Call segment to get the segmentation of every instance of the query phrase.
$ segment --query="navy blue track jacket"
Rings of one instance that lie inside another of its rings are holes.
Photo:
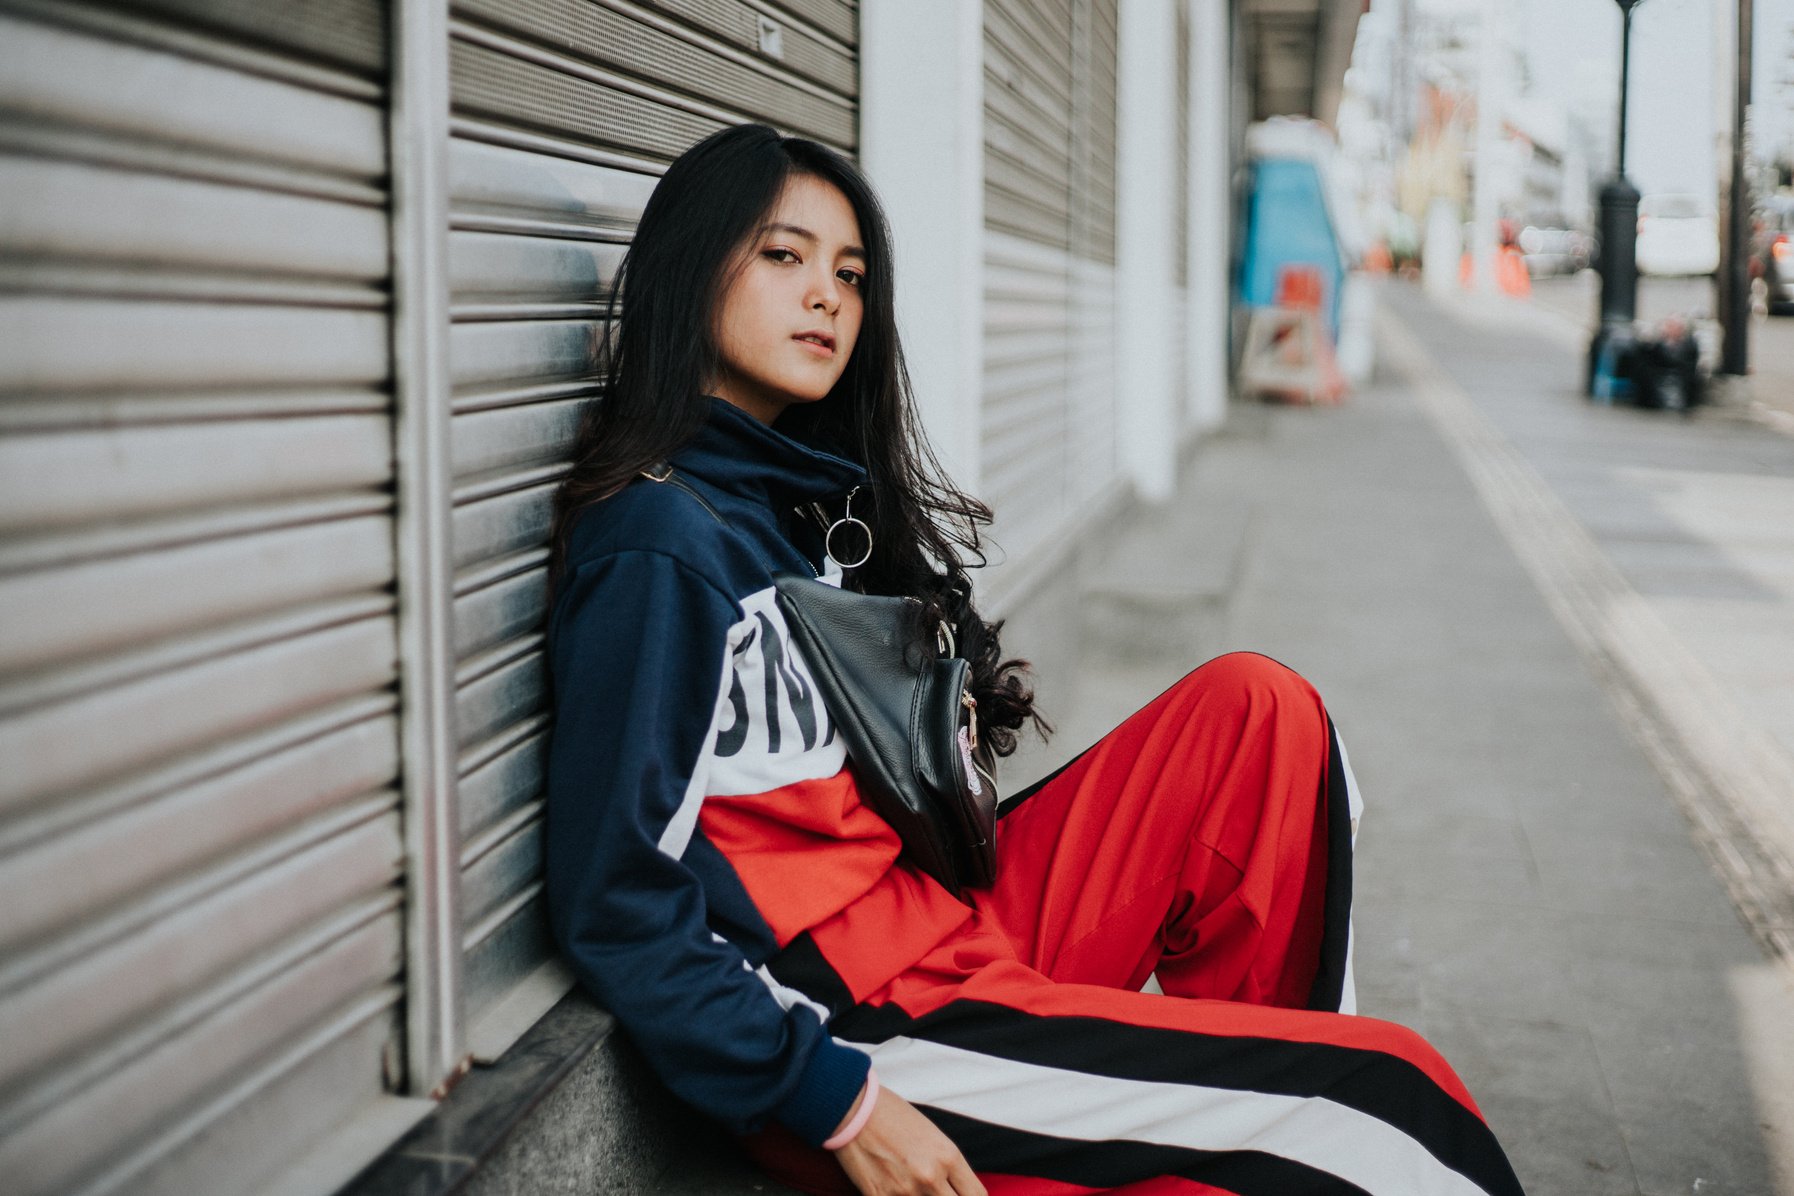
[[[824,1007],[775,979],[767,966],[807,920],[824,917],[854,894],[833,891],[819,904],[785,861],[772,873],[755,870],[774,857],[761,847],[796,843],[785,824],[833,801],[820,787],[852,788],[844,752],[773,599],[773,571],[838,575],[814,531],[791,520],[792,509],[843,494],[865,478],[857,465],[794,441],[715,398],[703,431],[671,459],[677,482],[638,481],[578,516],[550,619],[549,638],[555,712],[548,777],[547,890],[553,933],[581,983],[617,1018],[675,1094],[739,1132],[776,1119],[813,1144],[826,1138],[849,1110],[869,1068],[865,1053],[829,1038]],[[876,844],[882,874],[897,852],[874,830],[857,841]]]

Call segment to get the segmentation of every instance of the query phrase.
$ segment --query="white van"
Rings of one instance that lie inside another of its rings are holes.
[[[1646,275],[1711,275],[1719,269],[1720,251],[1717,223],[1711,206],[1695,195],[1670,193],[1646,196],[1641,201],[1639,209],[1636,259],[1638,271]]]

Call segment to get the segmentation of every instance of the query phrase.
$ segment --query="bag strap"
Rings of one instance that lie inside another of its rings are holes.
[[[682,478],[667,461],[659,461],[641,470],[639,476],[657,483],[670,484],[693,498],[722,526],[734,528],[699,492]],[[951,623],[943,617],[936,626],[937,655],[942,658],[958,657],[956,639]],[[771,566],[757,545],[753,545],[754,551],[771,570]],[[912,598],[908,601],[920,601]]]

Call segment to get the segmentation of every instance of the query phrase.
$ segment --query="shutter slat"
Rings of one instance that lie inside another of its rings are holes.
[[[190,144],[258,159],[367,179],[378,179],[385,171],[385,121],[380,107],[160,51],[84,37],[69,31],[0,15],[0,43],[8,47],[8,69],[0,74],[0,106],[24,117],[82,126],[112,134],[168,144]]]
[[[310,948],[263,983],[157,1043],[153,1048],[0,1139],[0,1164],[19,1196],[67,1192],[134,1146],[146,1146],[160,1126],[179,1122],[181,1113],[267,1059],[288,1054],[282,1050],[321,1026],[343,1018],[365,1018],[393,1001],[384,979],[397,973],[402,945],[397,912],[376,917],[321,948]],[[354,1001],[372,997],[371,1007],[355,1008]]]
[[[506,818],[535,798],[540,792],[545,776],[548,736],[538,730],[513,743],[463,776],[459,788],[462,811],[462,834],[466,839]]]
[[[554,321],[502,321],[456,324],[451,332],[451,358],[456,389],[471,390],[506,383],[572,378],[589,375],[601,325],[595,321],[558,320]]]
[[[451,188],[456,204],[454,219],[459,223],[497,214],[555,223],[587,226],[597,234],[627,237],[657,180],[655,176],[459,139],[452,144],[450,156]]]
[[[207,29],[241,38],[246,42],[299,52],[345,67],[371,78],[382,78],[386,62],[387,35],[385,6],[375,0],[308,0],[303,6],[270,4],[262,0],[128,0],[132,10],[188,19]]]
[[[242,1191],[258,1177],[303,1175],[317,1192],[335,1192],[368,1162],[370,1149],[399,1139],[432,1105],[421,1099],[405,1100],[387,1095],[380,1060],[387,1045],[402,1034],[394,1008],[396,984],[370,991],[275,1054],[265,1056],[211,1107],[168,1131],[167,1141],[150,1145],[142,1161],[127,1159],[111,1173],[125,1178],[93,1196],[111,1196],[123,1183],[131,1196],[190,1196],[194,1193]],[[296,1159],[295,1144],[312,1147]]]
[[[485,740],[510,725],[536,713],[546,707],[546,666],[540,651],[531,651],[519,658],[483,674],[462,686],[457,699],[457,724],[460,741],[463,747]],[[506,655],[502,648],[494,655]]]
[[[98,913],[136,893],[145,893],[184,871],[289,828],[393,781],[398,771],[396,719],[385,715],[350,724],[200,781],[182,785],[80,825],[29,851],[0,857],[0,906],[10,911],[0,931],[0,944],[9,950]],[[86,878],[82,885],[60,884],[72,875]]]
[[[455,648],[458,656],[463,657],[494,647],[540,628],[545,620],[547,592],[547,569],[538,567],[519,575],[505,578],[458,598],[455,604]]]
[[[548,483],[508,490],[480,500],[462,504],[456,508],[453,527],[456,567],[460,569],[486,559],[507,555],[547,541],[552,527],[552,507],[555,483]]]
[[[576,429],[583,400],[573,399],[547,403],[537,403],[476,412],[455,418],[453,434],[453,463],[458,477],[534,465],[564,458]]]
[[[773,7],[785,10],[849,47],[858,46],[858,27],[857,4],[843,0],[779,0]]]
[[[402,851],[395,818],[385,818],[333,836],[285,860],[262,867],[230,885],[185,904],[177,913],[157,920],[28,985],[0,996],[0,1019],[11,1025],[33,1025],[53,1032],[7,1036],[0,1044],[0,1090],[9,1090],[57,1058],[82,1052],[114,1035],[147,1005],[168,1006],[185,994],[214,984],[247,959],[305,926],[332,917],[338,909],[396,877]]]
[[[244,504],[377,485],[386,481],[391,465],[390,423],[384,414],[279,420],[244,420],[86,429],[72,432],[19,435],[0,440],[0,531],[25,531],[117,517],[124,512],[140,516],[225,504]]]
[[[471,855],[463,873],[463,912],[466,923],[475,924],[487,918],[514,894],[540,877],[542,872],[543,828],[539,805],[533,803],[518,813],[524,820],[498,840]]]
[[[492,1007],[508,992],[524,982],[553,952],[544,904],[535,884],[513,897],[514,907],[501,918],[470,930],[465,950],[465,994],[470,1008],[484,1010]]]
[[[853,26],[848,24],[845,38],[850,48],[845,51],[799,22],[780,22],[782,55],[777,61],[780,66],[843,94],[857,94],[858,74],[857,60],[851,52]],[[762,14],[746,5],[725,0],[644,0],[643,8],[660,11],[737,48],[758,56],[760,52],[759,21]]]
[[[726,125],[724,116],[675,108],[618,86],[624,81],[594,69],[570,74],[579,64],[568,61],[559,69],[516,58],[489,47],[458,40],[450,46],[455,111],[582,142],[593,143],[668,161],[685,147]]]
[[[187,667],[88,693],[74,699],[10,714],[0,725],[0,756],[10,763],[0,775],[0,812],[78,785],[90,784],[234,733],[240,733],[325,703],[391,684],[397,663],[392,619],[365,619],[205,660]]]
[[[586,4],[569,5],[555,0],[459,0],[457,11],[477,18],[482,24],[535,41],[559,53],[602,69],[633,76],[704,105],[730,109],[741,119],[765,119],[775,114],[791,130],[834,144],[852,144],[855,134],[855,114],[850,102],[775,70],[756,52],[745,63],[732,47],[721,53],[608,7]]]
[[[0,210],[0,252],[108,261],[133,265],[169,265],[378,281],[384,278],[387,262],[385,213],[368,207],[69,162],[0,158],[0,190],[9,200]]]
[[[100,389],[131,390],[202,386],[360,384],[383,384],[389,372],[386,316],[377,312],[267,308],[235,304],[130,302],[114,300],[8,296],[0,299],[0,392]]]
[[[600,300],[610,289],[627,246],[609,243],[565,240],[539,236],[510,236],[479,232],[457,232],[450,237],[451,281],[456,302],[576,302],[594,304],[594,315]]]
[[[393,575],[391,528],[383,516],[305,525],[257,535],[234,537],[120,559],[107,559],[0,580],[0,646],[0,671],[40,668],[65,658],[90,655],[144,640],[242,618],[296,604],[377,588]],[[85,598],[110,586],[131,595],[131,601],[90,610]],[[210,584],[195,587],[194,578],[209,578]]]

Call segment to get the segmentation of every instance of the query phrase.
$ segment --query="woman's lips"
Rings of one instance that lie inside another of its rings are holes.
[[[819,343],[815,340],[805,339],[805,335],[801,334],[793,339],[796,343],[819,356],[826,357],[832,357],[834,353],[833,343]]]

